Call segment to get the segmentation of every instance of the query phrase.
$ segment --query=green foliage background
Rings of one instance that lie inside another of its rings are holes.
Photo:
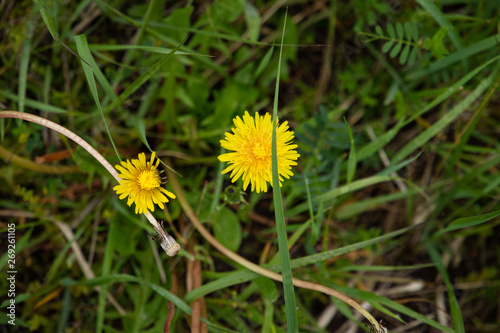
[[[244,193],[242,203],[229,203],[217,190],[217,179],[223,180],[223,189],[230,184],[228,177],[220,177],[219,142],[237,114],[272,111],[276,76],[280,77],[279,118],[290,122],[301,156],[293,178],[284,182],[282,189],[293,276],[330,287],[355,298],[389,329],[399,332],[500,332],[500,243],[499,100],[500,2],[492,1],[441,0],[391,1],[376,0],[332,1],[153,1],[142,4],[94,1],[66,2],[42,1],[0,2],[0,110],[16,110],[40,115],[72,130],[98,149],[112,164],[148,151],[148,146],[183,177],[178,178],[191,206],[220,242],[247,259],[274,270],[280,269],[271,193]],[[171,259],[144,232],[153,230],[142,216],[137,215],[111,191],[116,182],[90,155],[62,136],[32,123],[0,119],[0,230],[2,234],[0,261],[0,290],[8,290],[7,224],[16,224],[16,328],[7,325],[8,296],[2,297],[0,323],[10,331],[77,332],[162,332],[167,320],[173,333],[192,331],[190,303],[202,297],[202,315],[210,331],[283,332],[288,331],[282,284],[259,276],[221,255],[197,233],[175,200],[153,214],[159,219],[172,220],[183,251]],[[340,301],[309,290],[295,289],[299,332],[324,332],[369,331],[365,320]],[[41,167],[29,164],[43,155],[61,151],[70,153]],[[194,261],[202,263],[202,286],[190,291]],[[288,11],[281,68],[278,74],[279,46],[287,7]],[[96,278],[86,278],[75,249],[80,250]],[[62,234],[65,224],[76,238],[70,241]],[[109,301],[112,295],[125,314]]]

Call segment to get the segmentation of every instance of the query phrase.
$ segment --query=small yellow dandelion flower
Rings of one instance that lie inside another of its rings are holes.
[[[233,134],[225,132],[225,140],[220,141],[222,147],[233,152],[223,154],[218,157],[221,162],[228,162],[229,166],[221,172],[224,174],[231,171],[232,182],[235,182],[241,175],[243,182],[243,190],[245,190],[251,182],[251,190],[258,192],[267,192],[267,182],[272,186],[272,135],[273,129],[271,116],[268,112],[264,116],[260,116],[256,111],[254,120],[246,110],[243,116],[243,120],[238,116],[232,120],[236,128],[232,128]],[[284,177],[288,179],[293,175],[291,168],[292,165],[298,165],[296,161],[300,155],[294,150],[298,146],[290,143],[294,136],[292,131],[288,130],[288,123],[286,122],[278,126],[276,134],[278,168],[280,187]]]
[[[120,197],[118,198],[123,199],[128,196],[128,206],[130,207],[132,203],[135,203],[135,214],[146,213],[147,210],[154,211],[154,204],[157,204],[161,209],[165,208],[163,204],[169,201],[168,197],[175,199],[176,196],[162,187],[162,180],[159,172],[157,168],[160,161],[155,159],[155,151],[151,156],[151,161],[147,161],[144,153],[138,154],[138,159],[134,159],[120,162],[123,165],[116,165],[117,170],[122,173],[117,176],[121,179],[118,185],[113,188]]]

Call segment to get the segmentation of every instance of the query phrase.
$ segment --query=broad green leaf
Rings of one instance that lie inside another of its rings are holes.
[[[259,288],[264,299],[269,301],[274,302],[278,299],[278,293],[275,282],[272,280],[266,277],[261,276],[253,280],[253,281]]]
[[[242,238],[241,226],[239,221],[236,215],[228,208],[224,207],[215,214],[213,226],[214,236],[221,244],[225,246],[233,252],[237,252],[241,244]]]

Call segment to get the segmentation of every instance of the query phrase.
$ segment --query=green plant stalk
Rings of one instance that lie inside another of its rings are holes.
[[[286,27],[287,14],[285,14],[278,66],[276,78],[275,93],[273,109],[273,122],[272,145],[272,177],[273,199],[275,215],[281,269],[282,269],[284,295],[286,312],[287,328],[287,332],[298,332],[298,320],[293,282],[287,238],[281,194],[277,155],[277,140],[276,135],[279,88],[282,54],[284,38]]]
[[[7,161],[29,170],[42,173],[52,174],[75,173],[79,172],[78,167],[74,166],[53,166],[38,164],[28,159],[24,158],[12,153],[0,146],[0,156],[4,158]]]
[[[88,152],[119,182],[122,180],[118,177],[118,173],[116,170],[102,155],[83,139],[71,131],[60,125],[41,117],[26,113],[8,110],[6,111],[0,111],[0,118],[10,118],[19,119],[35,123],[53,130],[67,137],[79,145]],[[168,233],[164,232],[164,239],[169,247],[165,248],[165,252],[170,256],[177,254],[180,249],[179,245]],[[163,228],[148,210],[144,214],[155,230],[164,230]]]

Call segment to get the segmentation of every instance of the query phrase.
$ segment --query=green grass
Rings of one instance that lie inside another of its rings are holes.
[[[495,1],[421,0],[394,7],[394,3],[380,0],[328,1],[287,1],[274,6],[264,1],[169,2],[156,0],[135,5],[123,1],[59,3],[42,0],[0,6],[0,110],[15,110],[45,117],[77,133],[113,163],[155,150],[175,176],[187,203],[171,200],[164,211],[153,212],[183,248],[176,257],[169,257],[145,233],[153,230],[143,216],[138,215],[114,194],[115,179],[87,153],[66,138],[34,123],[0,118],[0,229],[2,236],[0,258],[0,287],[8,291],[9,257],[7,241],[9,225],[15,224],[16,327],[8,326],[7,307],[12,297],[2,297],[0,323],[15,332],[162,332],[166,321],[172,332],[191,332],[200,323],[202,332],[321,332],[370,331],[369,322],[345,303],[320,292],[292,286],[292,277],[336,290],[356,300],[389,329],[410,332],[500,332],[499,302],[500,164],[498,93],[500,61],[500,4]],[[242,192],[242,181],[231,184],[216,156],[224,153],[219,142],[232,127],[232,119],[245,111],[268,113],[291,125],[300,156],[293,177],[272,193]],[[243,263],[218,251],[192,223],[186,204],[219,243],[269,271],[283,273],[284,284],[259,275]],[[36,171],[35,158],[59,151],[70,151],[65,158],[56,157]],[[78,172],[61,172],[60,166],[77,167]],[[192,286],[201,265],[201,284]],[[165,186],[173,191],[173,180]]]

